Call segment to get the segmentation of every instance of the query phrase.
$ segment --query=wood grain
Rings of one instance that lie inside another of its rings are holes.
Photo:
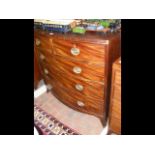
[[[78,43],[71,41],[58,40],[54,39],[53,42],[53,44],[54,54],[57,55],[65,57],[73,58],[77,60],[82,60],[86,62],[90,62],[91,59],[91,63],[100,64],[104,64],[104,58],[105,50],[105,46],[101,45],[96,45],[89,43],[78,42]],[[81,52],[77,55],[74,55],[71,53],[71,49],[74,48],[75,48],[79,50]]]
[[[89,66],[87,63],[83,63],[78,61],[74,61],[67,59],[65,59],[61,57],[57,57],[55,56],[52,61],[54,63],[52,64],[51,65],[51,69],[56,72],[61,72],[65,74],[66,76],[66,73],[68,77],[72,76],[75,77],[79,77],[94,81],[99,82],[103,82],[104,84],[104,66],[97,66],[89,64]],[[76,74],[73,70],[74,67],[80,67],[82,71],[80,74]]]
[[[84,112],[90,114],[96,115],[98,117],[103,118],[103,113],[104,111],[103,106],[104,102],[99,100],[93,100],[87,97],[80,97],[73,94],[74,95],[69,95],[73,93],[71,91],[67,91],[62,89],[57,86],[56,88],[55,86],[52,90],[55,95],[58,99],[70,107],[71,107],[82,112]],[[77,105],[77,101],[80,101],[84,103],[85,105],[82,107],[81,107]]]
[[[117,134],[121,134],[121,64],[119,63],[120,59],[120,57],[113,65],[113,70],[112,83],[111,96],[110,103],[111,101],[110,105],[109,122],[109,129],[112,133],[113,132]]]

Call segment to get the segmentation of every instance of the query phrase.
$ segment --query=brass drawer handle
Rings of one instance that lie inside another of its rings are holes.
[[[49,73],[47,69],[44,69],[44,73],[47,74]]]
[[[38,39],[36,39],[36,44],[38,47],[41,43],[42,42]]]
[[[78,91],[83,91],[84,87],[80,84],[76,84],[75,87]]]
[[[77,48],[72,48],[71,50],[71,54],[75,56],[79,55],[80,54],[80,50]]]
[[[46,57],[42,54],[40,54],[40,59],[44,60],[45,58]]]
[[[79,67],[73,67],[73,72],[77,74],[80,74],[82,71],[83,70]]]
[[[77,101],[77,105],[81,107],[84,107],[86,105],[81,101]]]

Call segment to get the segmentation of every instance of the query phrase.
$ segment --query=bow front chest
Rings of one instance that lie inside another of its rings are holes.
[[[55,33],[49,33],[39,30],[35,30],[34,38],[35,46],[36,51],[38,56],[42,77],[47,85],[52,88],[51,90],[55,97],[68,106],[78,111],[94,115],[102,119],[104,125],[105,121],[106,122],[109,100],[110,89],[111,81],[112,63],[120,56],[120,33],[106,35],[94,33],[87,33],[83,35],[69,33],[65,34]]]

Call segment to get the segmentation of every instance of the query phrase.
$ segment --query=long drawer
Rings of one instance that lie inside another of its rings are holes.
[[[95,44],[95,45],[90,43],[80,42],[77,43],[72,41],[57,39],[53,39],[53,47],[54,53],[55,55],[59,55],[64,57],[75,58],[76,60],[80,60],[91,61],[93,63],[99,64],[103,64],[105,60],[105,46],[103,45],[99,45]]]
[[[86,81],[79,79],[70,77],[70,78],[69,80],[67,76],[63,76],[62,74],[59,74],[55,76],[55,80],[58,81],[60,81],[61,86],[67,89],[68,89],[76,95],[81,95],[92,98],[97,99],[103,100],[104,98],[104,85],[102,84],[96,83],[92,81]]]
[[[103,82],[104,84],[104,70],[105,70],[104,66],[93,65],[85,63],[82,63],[77,61],[73,61],[69,59],[65,59],[60,57],[54,57],[52,61],[52,64],[50,64],[51,69],[56,72],[61,72],[68,77],[70,77],[70,76],[82,78],[95,81],[98,82]]]
[[[103,101],[97,100],[93,100],[87,97],[80,97],[72,94],[72,92],[66,91],[62,89],[57,85],[55,88],[54,86],[52,90],[54,94],[60,101],[61,101],[67,105],[71,107],[80,111],[85,112],[90,114],[94,114],[100,117],[103,117],[103,110],[104,112],[103,105]]]

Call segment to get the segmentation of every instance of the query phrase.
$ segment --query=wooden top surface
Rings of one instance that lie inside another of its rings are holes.
[[[101,44],[103,43],[104,44],[108,44],[110,40],[112,40],[113,39],[121,36],[120,32],[105,34],[97,32],[87,32],[84,34],[76,34],[71,32],[65,33],[67,34],[61,33],[57,33],[55,32],[51,33],[41,30],[35,30],[35,33],[37,33],[41,35],[45,35],[50,37],[50,36],[55,38],[62,39],[62,38],[66,40],[77,41],[81,41],[85,42],[90,41],[88,42],[93,42]]]

